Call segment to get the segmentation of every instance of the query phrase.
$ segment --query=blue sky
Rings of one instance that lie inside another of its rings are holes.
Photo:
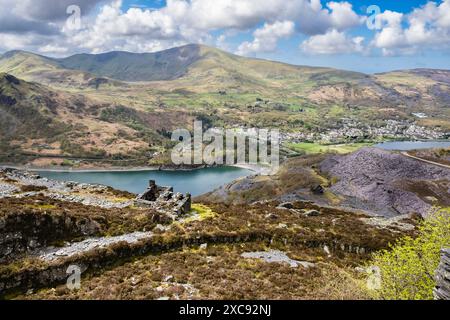
[[[304,65],[325,66],[371,73],[400,69],[423,68],[435,68],[450,69],[450,0],[346,0],[180,0],[60,0],[56,3],[50,0],[0,0],[0,5],[10,7],[12,11],[0,13],[0,52],[15,49],[27,50],[50,56],[65,56],[79,52],[98,53],[116,50],[139,52],[157,51],[189,43],[201,43],[242,55]],[[73,15],[67,16],[66,7],[72,4],[80,6],[80,27],[74,28]],[[381,11],[374,21],[368,16],[367,7],[377,5]],[[368,22],[377,22],[377,28],[368,28]]]

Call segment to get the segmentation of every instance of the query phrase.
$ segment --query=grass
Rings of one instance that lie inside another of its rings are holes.
[[[50,210],[58,208],[54,205],[46,204],[26,204],[25,206],[26,208],[42,210]]]
[[[329,208],[320,208],[322,214],[316,217],[305,217],[276,209],[277,203],[267,203],[250,206],[194,205],[194,209],[202,215],[210,216],[214,212],[218,213],[215,219],[185,223],[182,229],[173,227],[158,238],[153,238],[147,243],[137,243],[135,247],[118,245],[107,253],[100,251],[78,258],[84,261],[95,261],[96,269],[83,274],[83,284],[80,290],[71,292],[63,286],[41,290],[34,294],[18,297],[28,299],[156,299],[163,296],[173,298],[192,299],[368,299],[363,289],[364,285],[354,272],[354,267],[368,261],[371,251],[386,248],[402,234],[386,229],[382,230],[362,223],[358,215]],[[246,260],[240,256],[245,252],[264,251],[268,249],[282,250],[292,259],[316,263],[316,267],[310,269],[292,268],[288,265]],[[313,205],[305,203],[295,203],[294,207],[299,210]],[[329,256],[322,248],[325,243],[331,248],[333,255]],[[350,248],[365,247],[365,253],[357,254]],[[267,213],[273,213],[278,217],[274,220],[266,218]],[[116,259],[123,258],[115,264],[106,263],[108,259]],[[197,250],[199,243],[208,243],[207,248]],[[142,251],[144,247],[154,249],[150,255]],[[285,229],[277,227],[281,221],[290,227]],[[172,281],[166,281],[167,276],[172,276]],[[71,264],[78,260],[65,261]],[[99,268],[100,262],[105,267]]]
[[[126,208],[120,209],[107,209],[91,206],[86,206],[78,203],[61,201],[48,198],[42,195],[35,196],[17,199],[13,198],[0,199],[0,219],[8,217],[12,221],[20,221],[21,224],[32,223],[34,232],[41,234],[44,240],[52,241],[62,239],[69,239],[72,237],[79,237],[82,233],[78,228],[79,223],[96,225],[100,226],[97,232],[97,236],[107,235],[114,236],[132,232],[152,229],[155,225],[152,219],[154,212],[146,210]],[[8,224],[5,228],[11,228],[10,231],[20,230],[21,226],[17,223]],[[44,224],[34,225],[34,223],[43,217],[49,218],[49,224]],[[104,199],[110,199],[112,194],[104,194]],[[67,217],[71,223],[68,227],[65,225]],[[124,201],[128,198],[123,197]]]
[[[316,143],[292,143],[287,145],[289,148],[297,152],[302,152],[306,154],[312,154],[333,153],[344,154],[353,152],[359,150],[360,148],[367,147],[372,145],[372,143],[353,143],[349,144],[329,145],[323,145]]]
[[[212,209],[205,205],[201,204],[193,204],[192,207],[192,213],[196,213],[199,215],[193,215],[195,216],[186,219],[185,222],[186,224],[195,220],[202,221],[208,219],[214,218],[217,214]]]
[[[228,127],[237,126],[264,128],[277,128],[286,132],[319,133],[334,126],[340,118],[353,118],[366,125],[377,126],[382,119],[414,119],[409,112],[420,111],[429,114],[431,118],[418,120],[419,124],[434,128],[439,126],[444,132],[450,125],[446,118],[449,113],[438,103],[405,111],[404,108],[391,108],[389,112],[379,112],[379,102],[374,100],[371,88],[355,83],[366,76],[357,73],[320,68],[299,67],[267,61],[240,58],[215,49],[201,47],[201,59],[190,67],[183,77],[168,81],[129,84],[111,83],[96,89],[88,85],[89,80],[82,71],[64,70],[50,60],[26,53],[22,53],[8,59],[3,59],[0,71],[9,72],[23,80],[19,86],[0,83],[2,94],[20,99],[20,108],[2,108],[10,118],[17,118],[20,125],[14,135],[28,141],[42,139],[45,144],[68,141],[61,150],[73,156],[82,157],[87,154],[102,154],[119,157],[132,154],[139,155],[125,162],[123,166],[147,165],[146,157],[141,157],[149,145],[165,146],[169,141],[168,136],[160,133],[163,128],[168,133],[177,128],[191,128],[194,119],[203,119],[208,126]],[[388,88],[403,84],[407,87],[418,88],[420,92],[427,92],[427,86],[434,86],[437,82],[409,73],[396,72],[373,77],[386,84]],[[311,154],[327,152],[347,153],[358,149],[362,145],[331,146],[292,144],[291,148]],[[22,146],[12,146],[9,130],[0,130],[0,135],[7,135],[1,151],[21,151]],[[355,89],[356,98],[335,97],[334,86]],[[25,79],[45,84],[58,90],[59,95],[42,86],[26,83]],[[152,158],[151,164],[168,164],[168,158]],[[56,111],[56,106],[60,106],[57,118],[47,116]],[[0,121],[0,128],[7,127],[12,121]],[[368,92],[366,97],[359,97],[360,91],[367,88]],[[25,98],[13,94],[16,86]],[[71,166],[78,165],[66,160],[62,165]],[[46,125],[36,126],[38,122]],[[84,96],[85,100],[75,97]],[[34,96],[43,97],[37,100]]]

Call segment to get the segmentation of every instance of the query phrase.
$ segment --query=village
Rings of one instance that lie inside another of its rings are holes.
[[[413,121],[389,120],[385,121],[382,126],[371,126],[350,118],[343,118],[336,124],[336,128],[327,129],[323,132],[298,132],[292,133],[285,132],[281,134],[283,142],[317,142],[325,144],[334,144],[345,143],[350,141],[354,142],[361,141],[377,141],[385,139],[400,140],[433,140],[446,139],[450,137],[450,132],[444,132],[438,129],[432,129],[421,126]]]

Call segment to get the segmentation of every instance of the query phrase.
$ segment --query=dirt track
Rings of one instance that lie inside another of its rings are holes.
[[[401,152],[401,154],[405,156],[422,162],[438,166],[443,168],[450,169],[450,166],[428,160],[417,157],[411,155],[406,152]]]

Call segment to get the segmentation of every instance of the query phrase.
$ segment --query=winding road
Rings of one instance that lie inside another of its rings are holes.
[[[443,164],[436,162],[428,160],[413,156],[406,152],[401,152],[401,154],[409,158],[413,159],[426,163],[437,166],[447,169],[450,169],[450,166],[448,165]]]

